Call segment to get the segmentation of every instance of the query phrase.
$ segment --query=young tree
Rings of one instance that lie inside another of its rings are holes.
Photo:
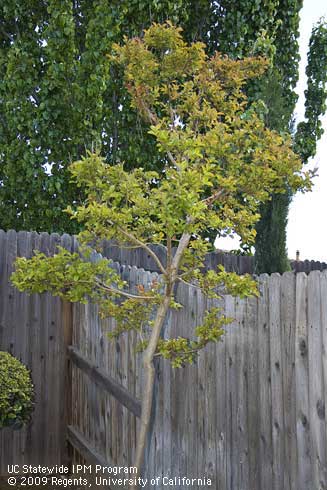
[[[126,39],[122,47],[116,45],[110,61],[124,66],[125,80],[134,108],[148,123],[164,165],[161,171],[127,170],[124,164],[108,165],[98,152],[70,165],[71,173],[78,186],[86,189],[87,199],[76,209],[67,209],[72,218],[83,224],[85,230],[79,235],[80,253],[71,254],[62,248],[53,258],[38,253],[30,259],[18,258],[12,280],[19,289],[30,293],[48,291],[69,301],[98,303],[101,317],[116,317],[116,326],[110,336],[116,336],[127,330],[136,330],[142,338],[139,348],[143,351],[143,364],[145,375],[142,398],[141,424],[137,444],[135,465],[141,470],[150,416],[154,383],[154,358],[160,356],[171,361],[176,368],[195,361],[198,352],[210,342],[220,341],[224,325],[229,321],[217,307],[205,312],[203,324],[198,326],[191,338],[161,338],[162,326],[170,308],[183,307],[175,303],[175,286],[181,281],[195,284],[209,297],[218,298],[222,291],[241,296],[256,294],[255,282],[249,277],[218,270],[203,271],[205,255],[210,245],[202,236],[204,231],[211,228],[226,232],[236,231],[246,244],[254,241],[253,225],[258,218],[257,209],[259,204],[267,200],[271,191],[283,192],[286,181],[290,188],[304,190],[310,187],[310,175],[301,173],[301,161],[292,151],[290,140],[266,128],[256,105],[249,105],[243,89],[246,81],[263,73],[268,63],[262,58],[251,58],[235,61],[216,53],[210,58],[206,56],[204,44],[198,42],[188,45],[183,41],[180,30],[168,23],[162,25],[153,24],[141,38]],[[154,258],[162,274],[162,282],[131,293],[106,258],[95,262],[88,260],[91,246],[101,249],[103,239],[115,239],[119,245],[143,248]],[[154,252],[150,244],[165,243],[167,252],[165,264]]]

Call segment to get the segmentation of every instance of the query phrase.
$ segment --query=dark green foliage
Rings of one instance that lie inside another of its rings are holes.
[[[294,10],[288,11],[290,16],[284,16],[283,30],[279,30],[276,39],[276,54],[270,80],[266,80],[260,88],[262,97],[268,108],[266,119],[267,124],[270,128],[281,131],[292,131],[294,123],[293,114],[297,98],[294,88],[298,77],[298,62],[299,58],[297,36],[298,38],[299,8],[300,2],[296,2],[297,6],[294,5]],[[294,148],[305,164],[316,152],[316,145],[323,133],[320,120],[326,109],[327,55],[327,25],[322,19],[312,30],[308,54],[308,61],[306,72],[308,79],[308,87],[305,93],[306,120],[298,124],[294,139]],[[256,267],[257,273],[270,272],[284,272],[289,270],[289,262],[287,258],[286,239],[287,216],[291,197],[288,192],[285,196],[273,195],[271,201],[261,207],[261,218],[256,228],[257,232],[256,245]]]
[[[20,361],[7,352],[0,351],[0,429],[7,426],[16,429],[20,429],[24,423],[29,422],[33,408],[33,386],[29,371]]]
[[[305,115],[306,121],[299,123],[295,137],[295,148],[305,163],[309,158],[315,155],[317,142],[321,137],[324,131],[323,130],[320,119],[326,110],[326,106],[327,90],[326,86],[327,80],[327,23],[322,19],[312,30],[309,46],[308,59],[308,64],[306,70],[306,74],[308,78],[307,85],[305,107]]]
[[[267,109],[264,117],[267,127],[282,132],[288,131],[291,117],[294,109],[290,110],[288,99],[283,95],[283,87],[280,72],[273,68],[269,72],[256,89],[255,98],[261,100],[265,103]]]
[[[107,162],[115,163],[124,161],[130,169],[141,166],[149,170],[162,168],[164,162],[155,149],[155,138],[147,133],[146,126],[137,113],[130,110],[128,93],[124,85],[121,69],[110,64],[106,54],[111,52],[113,42],[122,42],[124,34],[129,37],[138,35],[154,21],[159,22],[169,19],[184,28],[184,36],[187,41],[202,40],[207,44],[208,53],[212,54],[216,49],[234,58],[263,53],[270,57],[272,65],[267,75],[261,82],[251,82],[247,89],[250,99],[262,99],[266,105],[265,120],[268,127],[280,131],[292,131],[294,110],[297,96],[294,90],[298,78],[299,46],[299,13],[304,0],[284,0],[254,1],[224,0],[218,3],[207,0],[180,0],[176,1],[104,0],[55,1],[50,4],[33,0],[2,0],[0,7],[0,152],[0,227],[53,232],[77,232],[81,227],[61,211],[67,206],[83,201],[85,191],[71,183],[67,170],[68,164],[86,154],[86,150],[100,149]],[[316,142],[322,135],[320,119],[325,110],[326,52],[326,24],[322,21],[314,29],[311,37],[307,71],[309,81],[306,96],[306,121],[299,124],[295,139],[295,148],[305,162],[316,152]],[[258,236],[256,245],[258,270],[265,272],[258,259],[265,254],[260,248],[262,243],[273,246],[267,238]],[[274,207],[262,213],[268,217],[280,207]],[[267,223],[258,227],[258,233],[269,228]],[[285,255],[285,246],[280,245],[280,256]],[[215,232],[211,230],[207,233],[214,242]],[[277,216],[269,225],[279,226]],[[283,272],[277,262],[272,269]],[[275,256],[275,251],[267,250],[267,256]],[[51,167],[51,176],[45,170],[48,163]],[[266,207],[273,207],[272,200]]]
[[[138,35],[153,21],[161,22],[167,18],[183,27],[187,40],[201,39],[207,42],[209,54],[217,49],[234,56],[244,56],[250,52],[263,29],[271,31],[279,1],[265,2],[265,8],[258,2],[221,2],[219,7],[209,0],[147,1],[120,1],[96,0],[71,2],[67,0],[48,3],[31,0],[4,0],[0,7],[0,74],[2,81],[0,89],[0,216],[0,227],[43,231],[74,232],[79,228],[61,211],[68,205],[83,198],[83,188],[77,193],[76,188],[69,180],[67,169],[68,164],[86,154],[86,150],[99,147],[108,162],[126,161],[130,167],[159,168],[162,164],[154,148],[154,138],[148,135],[143,122],[129,107],[129,97],[123,85],[120,68],[110,66],[106,54],[110,52],[113,42],[121,42],[124,36]],[[50,176],[45,170],[47,163],[52,167]]]
[[[284,194],[272,194],[271,201],[267,204],[261,205],[259,211],[261,218],[256,227],[257,234],[256,241],[255,271],[258,275],[263,272],[268,273],[279,272],[283,272],[291,270],[287,254],[286,243],[286,232],[288,211],[290,200],[290,193]]]
[[[282,273],[290,269],[286,246],[287,240],[287,232],[286,234],[288,210],[290,199],[290,192],[283,194],[272,194],[271,200],[262,205],[259,210],[261,217],[256,226],[256,230],[257,234],[255,242],[255,264],[256,274],[278,272]],[[292,114],[294,107],[290,112],[289,99],[283,94],[283,86],[280,73],[273,68],[261,85],[259,90],[256,95],[264,101],[268,109],[265,118],[267,126],[280,132],[288,132]]]
[[[298,97],[294,90],[298,80],[299,74],[299,63],[300,59],[298,39],[299,35],[300,11],[303,5],[303,0],[280,0],[276,14],[276,31],[274,44],[276,49],[274,57],[274,66],[276,70],[281,78],[282,93],[286,101],[285,108],[290,122]]]
[[[299,48],[298,44],[299,28],[299,12],[302,6],[302,1],[280,0],[276,16],[276,27],[274,43],[275,51],[272,67],[267,77],[257,89],[256,97],[262,98],[268,108],[265,118],[267,126],[280,132],[286,132],[290,131],[294,109],[297,99],[297,95],[294,91],[298,78]],[[288,209],[290,200],[289,191],[284,194],[273,194],[270,201],[261,206],[260,211],[261,217],[256,227],[257,235],[255,245],[255,265],[257,273],[285,272],[290,269],[286,246],[286,233]]]
[[[74,232],[79,228],[62,211],[68,205],[83,198],[83,188],[77,193],[76,186],[71,183],[67,170],[68,164],[86,154],[86,150],[102,146],[102,152],[108,161],[128,160],[133,167],[145,162],[153,164],[152,156],[154,152],[152,139],[145,136],[145,131],[137,116],[129,110],[127,92],[123,86],[121,74],[115,69],[111,69],[106,54],[110,52],[112,43],[122,41],[124,35],[140,34],[144,26],[148,26],[152,20],[183,20],[186,9],[182,1],[110,1],[106,0],[37,2],[33,0],[3,0],[0,6],[0,214],[0,228],[7,229],[11,228],[41,231]],[[47,165],[51,165],[51,176],[45,171]]]

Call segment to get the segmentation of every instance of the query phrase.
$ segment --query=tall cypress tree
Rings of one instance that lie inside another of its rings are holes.
[[[300,13],[304,0],[279,0],[264,2],[222,0],[219,4],[211,2],[210,16],[207,14],[206,30],[209,34],[208,44],[212,51],[216,49],[236,58],[256,53],[263,53],[271,57],[271,66],[264,78],[254,85],[247,87],[250,97],[264,102],[266,109],[264,113],[266,125],[271,129],[292,134],[295,148],[305,164],[315,153],[317,140],[322,136],[322,130],[320,120],[325,111],[327,62],[327,48],[326,23],[322,19],[313,29],[309,47],[307,71],[308,81],[308,89],[305,94],[306,98],[305,121],[300,123],[294,133],[294,111],[298,96],[295,91],[299,73],[299,31]],[[287,217],[292,195],[289,189],[285,188],[285,194],[273,194],[269,202],[261,206],[260,211],[261,217],[256,227],[255,260],[257,272],[283,272],[290,269],[286,246]],[[210,234],[213,241],[215,234],[213,229]]]
[[[287,34],[287,29],[276,36],[276,59],[274,64],[281,78],[278,84],[272,85],[270,90],[262,93],[263,99],[267,101],[268,113],[267,125],[271,128],[283,131],[287,130],[293,133],[294,147],[304,164],[315,155],[317,142],[322,136],[321,118],[326,109],[327,53],[327,25],[324,20],[320,20],[313,28],[309,44],[308,61],[306,72],[308,79],[308,87],[305,93],[305,115],[306,121],[300,122],[295,132],[292,131],[294,125],[293,114],[297,97],[294,90],[297,79],[297,72],[292,71],[292,60],[299,59],[296,33],[298,22],[298,16],[289,21],[290,31],[293,29],[294,36],[291,40],[292,49],[288,49],[287,56],[280,56],[282,46],[286,45],[290,40]],[[289,189],[285,189],[285,194],[273,194],[270,201],[260,208],[261,218],[256,227],[257,234],[255,246],[256,250],[255,261],[257,273],[268,272],[284,272],[290,269],[286,246],[287,234],[287,218],[292,195]]]

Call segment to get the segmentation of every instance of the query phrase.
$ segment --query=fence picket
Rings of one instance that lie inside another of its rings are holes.
[[[271,371],[270,348],[270,329],[269,306],[269,283],[270,279],[268,274],[260,275],[259,285],[260,297],[258,300],[258,364],[259,380],[258,385],[259,421],[258,419],[259,427],[260,439],[258,459],[259,477],[259,489],[271,488],[273,479],[272,468],[273,460],[271,448],[272,448],[272,433],[271,426],[272,410],[271,387]]]
[[[296,310],[295,343],[295,369],[296,391],[296,420],[297,442],[297,471],[298,475],[297,480],[298,490],[306,490],[310,487],[312,480],[312,460],[310,444],[309,405],[309,389],[308,366],[308,329],[307,306],[307,275],[303,272],[297,274],[296,279]]]
[[[287,458],[287,464],[285,465],[284,480],[284,488],[288,490],[297,490],[296,480],[297,476],[297,471],[296,464],[297,460],[296,443],[296,408],[294,403],[295,397],[295,327],[295,276],[293,272],[288,272],[283,275],[281,282],[281,329],[282,351],[282,358],[283,394],[285,457]]]
[[[227,418],[226,393],[226,336],[216,347],[216,398],[215,402],[216,406],[216,470],[215,481],[217,488],[227,489],[227,446],[226,448],[228,433],[227,435],[226,422]],[[216,300],[214,305],[220,307],[224,312],[225,308],[225,297],[220,300]],[[225,328],[227,332],[230,327],[227,325]]]
[[[322,360],[323,382],[324,403],[325,413],[325,450],[327,454],[327,425],[326,421],[327,403],[327,303],[326,299],[327,295],[327,273],[325,270],[320,276],[321,295],[320,299],[321,305],[321,318],[322,340]],[[325,459],[325,474],[327,471],[326,465],[327,464]]]
[[[273,473],[273,489],[276,490],[283,488],[284,471],[285,455],[285,449],[283,436],[284,432],[283,394],[282,363],[281,315],[281,306],[280,302],[281,282],[281,278],[279,274],[272,274],[269,283],[269,318],[270,340],[271,382],[272,417],[271,424],[272,429]]]
[[[308,350],[309,372],[309,404],[310,412],[309,421],[311,429],[311,449],[313,469],[313,478],[312,482],[315,488],[327,488],[327,473],[326,434],[325,401],[322,356],[322,335],[320,293],[320,275],[319,271],[314,271],[309,274],[308,279]]]

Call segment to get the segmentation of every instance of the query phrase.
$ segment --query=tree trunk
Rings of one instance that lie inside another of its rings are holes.
[[[142,395],[142,401],[140,427],[137,441],[135,463],[134,465],[137,469],[137,477],[140,477],[144,460],[144,454],[146,445],[146,441],[149,429],[153,399],[155,375],[155,370],[153,360],[160,336],[161,330],[169,308],[172,294],[172,288],[176,280],[180,264],[183,254],[189,243],[191,236],[189,233],[184,232],[180,239],[177,249],[171,264],[167,264],[169,273],[168,273],[166,289],[164,298],[158,309],[148,345],[143,356],[143,365],[145,372],[145,382],[144,391]],[[138,490],[138,478],[135,478],[135,484],[130,486],[130,490]],[[187,223],[191,222],[192,218],[188,217]]]
[[[153,328],[148,346],[145,351],[143,357],[143,365],[145,372],[145,381],[144,390],[142,394],[142,401],[140,425],[137,442],[135,462],[133,466],[137,468],[137,477],[134,484],[130,486],[130,490],[136,490],[139,488],[138,481],[138,477],[140,477],[143,464],[147,438],[150,422],[153,399],[155,376],[155,370],[153,360],[156,350],[162,327],[168,311],[171,298],[170,295],[166,295],[157,312]]]

